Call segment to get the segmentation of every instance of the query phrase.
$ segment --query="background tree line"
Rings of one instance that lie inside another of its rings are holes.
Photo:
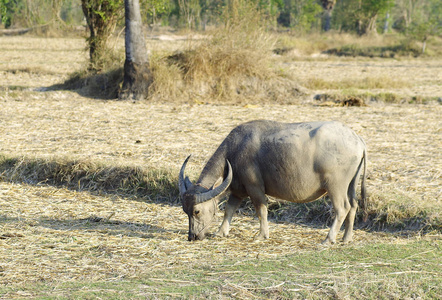
[[[253,3],[265,18],[270,28],[283,28],[306,33],[333,30],[356,33],[360,35],[392,31],[420,35],[419,39],[423,40],[425,35],[441,34],[442,20],[442,1],[438,0],[247,0]],[[111,14],[116,23],[124,24],[123,10],[124,0],[0,0],[0,18],[1,26],[5,28],[24,27],[30,27],[42,25],[61,27],[72,25],[85,25],[85,5],[97,12],[104,22],[108,22]],[[204,30],[209,26],[216,26],[223,23],[223,16],[226,6],[230,11],[235,10],[235,0],[140,0],[142,21],[153,28],[159,26],[169,26],[175,28],[186,28],[194,30]]]

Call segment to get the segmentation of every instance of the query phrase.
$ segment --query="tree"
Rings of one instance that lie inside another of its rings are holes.
[[[377,28],[376,23],[378,16],[382,14],[386,14],[394,5],[394,0],[359,0],[359,8],[356,12],[358,19],[358,32],[360,35],[371,34],[377,34]]]
[[[5,28],[8,28],[14,25],[14,24],[17,20],[22,15],[24,10],[25,10],[26,3],[22,1],[6,0],[0,0],[0,23],[4,24]]]
[[[423,0],[396,0],[395,6],[393,11],[397,15],[395,24],[394,25],[395,29],[402,32],[406,31],[414,19],[415,16],[420,12],[425,1]]]
[[[413,19],[406,30],[406,34],[413,39],[420,41],[422,44],[422,54],[425,53],[426,47],[426,43],[429,37],[433,35],[440,35],[442,32],[442,3],[438,0],[427,0],[421,7],[418,13],[416,13]]]
[[[314,25],[318,24],[318,15],[320,15],[322,11],[322,7],[318,4],[317,0],[284,0],[284,4],[281,6],[280,13],[278,19],[278,23],[284,26],[293,28],[300,32],[311,30]]]
[[[169,14],[171,9],[171,2],[167,0],[141,0],[141,8],[142,12],[143,10],[147,12],[148,20],[147,19],[148,24],[154,27],[157,23],[160,16],[164,14]]]
[[[180,15],[185,18],[186,26],[189,29],[197,29],[200,22],[201,7],[198,0],[179,0],[180,11]]]
[[[149,85],[151,80],[151,76],[149,68],[148,55],[143,31],[139,0],[124,0],[125,14],[125,22],[126,26],[125,31],[125,40],[126,58],[124,66],[124,79],[122,88],[118,97],[123,100],[128,99],[142,99],[147,95]]]
[[[336,6],[333,19],[341,30],[344,31],[349,31],[356,32],[360,35],[374,34],[377,33],[377,20],[387,14],[394,5],[394,0],[339,0]]]
[[[284,5],[284,4],[283,0],[258,0],[257,2],[257,6],[259,10],[263,16],[266,20],[267,23],[272,27],[276,28],[277,24],[277,18],[280,13],[281,9]]]
[[[3,25],[7,28],[10,27],[11,23],[11,19],[10,12],[11,10],[9,6],[9,0],[0,0],[0,24],[5,24]]]
[[[90,59],[89,69],[95,71],[99,71],[103,69],[106,61],[106,54],[108,51],[107,44],[108,40],[115,29],[117,22],[121,15],[122,9],[122,0],[81,0],[82,9],[85,16],[90,33],[89,37],[87,40],[89,45]]]
[[[46,28],[50,27],[53,29],[64,28],[67,24],[65,23],[72,24],[74,20],[77,24],[81,24],[83,17],[82,11],[77,9],[80,0],[0,0],[0,24],[4,24],[5,28],[14,27]]]

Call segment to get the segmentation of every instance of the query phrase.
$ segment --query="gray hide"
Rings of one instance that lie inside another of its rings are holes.
[[[313,201],[328,193],[335,211],[335,218],[324,243],[335,243],[337,234],[345,220],[344,242],[351,242],[355,216],[358,205],[355,198],[359,178],[363,170],[361,189],[361,205],[364,209],[365,197],[366,149],[364,141],[353,130],[338,122],[281,123],[261,120],[242,124],[233,129],[206,164],[197,182],[193,185],[188,177],[184,177],[184,172],[189,156],[182,166],[179,177],[180,191],[183,207],[189,218],[189,240],[203,239],[211,222],[215,217],[218,200],[218,196],[226,190],[231,192],[226,206],[224,219],[217,235],[228,236],[231,219],[243,199],[249,196],[254,204],[260,223],[260,233],[254,238],[261,239],[269,237],[267,217],[267,195],[293,202],[302,203]]]

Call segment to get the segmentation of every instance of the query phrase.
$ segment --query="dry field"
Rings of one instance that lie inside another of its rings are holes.
[[[192,180],[196,178],[204,163],[231,129],[239,123],[260,118],[290,122],[317,120],[339,120],[347,124],[365,139],[369,153],[368,189],[373,209],[383,209],[386,221],[409,219],[406,213],[415,212],[425,217],[426,231],[387,232],[356,229],[354,243],[324,248],[318,245],[328,232],[327,228],[298,222],[295,216],[287,216],[270,223],[270,239],[263,242],[252,242],[259,222],[246,212],[234,219],[231,236],[225,239],[209,239],[193,243],[187,242],[187,218],[177,203],[175,191],[169,199],[156,195],[148,195],[143,198],[105,191],[97,192],[70,186],[54,186],[13,177],[13,170],[0,175],[0,299],[60,297],[71,294],[86,298],[97,298],[109,289],[119,298],[184,298],[188,295],[213,298],[349,298],[357,296],[369,299],[371,289],[379,290],[379,296],[390,298],[436,298],[442,296],[441,233],[442,189],[442,107],[439,103],[399,105],[374,103],[366,107],[317,106],[311,98],[315,93],[328,91],[313,91],[296,105],[253,104],[249,105],[230,105],[172,102],[160,103],[108,101],[83,97],[72,91],[47,91],[48,87],[61,82],[73,71],[81,69],[87,59],[83,39],[45,39],[29,37],[0,37],[0,155],[22,162],[41,160],[58,163],[81,162],[119,168],[164,170],[165,174],[177,174],[187,154],[194,154],[187,168]],[[403,60],[324,58],[280,62],[296,78],[336,81],[358,78],[388,78],[408,83],[390,90],[382,90],[411,96],[442,97],[442,60]],[[289,255],[320,257],[324,259],[316,283],[301,266],[289,265],[285,280],[275,277],[278,272],[265,270],[252,272],[247,269],[260,264],[286,262]],[[392,247],[417,248],[425,244],[424,252],[414,250],[404,256],[386,257],[369,254],[369,249],[376,249],[383,244],[385,254]],[[128,288],[119,286],[123,282],[133,282],[130,295],[118,294]],[[149,48],[165,47],[166,41],[151,41]],[[360,253],[360,259],[338,256],[342,253]],[[421,285],[412,287],[413,294],[407,294],[407,287],[415,280]],[[188,273],[193,264],[201,273]],[[337,259],[327,262],[327,254]],[[414,258],[423,258],[415,266]]]

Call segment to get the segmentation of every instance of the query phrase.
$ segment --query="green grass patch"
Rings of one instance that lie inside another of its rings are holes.
[[[433,102],[440,102],[437,97],[411,96],[407,96],[389,92],[382,92],[378,93],[372,92],[361,92],[353,88],[349,88],[335,93],[329,93],[319,94],[315,95],[314,100],[318,101],[317,104],[321,105],[321,103],[325,104],[346,106],[346,101],[355,100],[355,102],[360,102],[365,104],[369,104],[375,102],[395,104],[427,104]],[[363,105],[356,105],[359,106],[365,106]]]
[[[10,85],[8,86],[0,86],[0,95],[6,97],[6,96],[11,98],[17,100],[17,98],[21,98],[23,93],[23,91],[25,91],[29,89],[29,87],[18,85]]]
[[[338,34],[334,32],[329,34],[311,34],[306,36],[293,34],[279,34],[276,46],[274,50],[276,54],[288,56],[309,56],[319,53],[327,54],[336,56],[393,58],[408,57],[436,57],[441,55],[442,41],[441,37],[431,37],[427,43],[426,51],[422,55],[422,43],[399,34],[390,34],[374,36],[360,36],[344,33]]]
[[[6,72],[9,73],[16,75],[21,73],[37,75],[57,75],[58,73],[45,69],[42,67],[23,67],[19,68],[15,68],[7,69]]]
[[[357,247],[341,246],[291,254],[270,259],[251,258],[246,260],[200,261],[196,258],[191,262],[151,273],[149,277],[122,278],[110,281],[92,282],[44,282],[32,284],[0,287],[0,295],[7,297],[27,296],[36,299],[71,299],[75,298],[86,299],[104,298],[109,299],[142,299],[149,298],[198,299],[218,297],[226,297],[238,299],[250,298],[279,299],[336,299],[347,298],[370,299],[399,299],[408,298],[439,299],[442,295],[442,275],[440,265],[442,254],[440,240],[421,240],[397,244],[371,244]]]
[[[416,57],[421,55],[421,51],[417,45],[417,44],[410,42],[406,42],[391,46],[366,46],[355,44],[344,45],[340,47],[327,50],[325,53],[340,56],[350,56],[357,57],[355,56],[371,57],[394,58],[398,56],[409,56]]]
[[[409,87],[410,85],[409,83],[404,81],[398,80],[394,80],[389,77],[384,77],[370,77],[354,79],[348,79],[337,81],[330,81],[319,78],[312,78],[305,80],[304,86],[308,88],[313,90],[328,89],[385,89],[398,88]]]

